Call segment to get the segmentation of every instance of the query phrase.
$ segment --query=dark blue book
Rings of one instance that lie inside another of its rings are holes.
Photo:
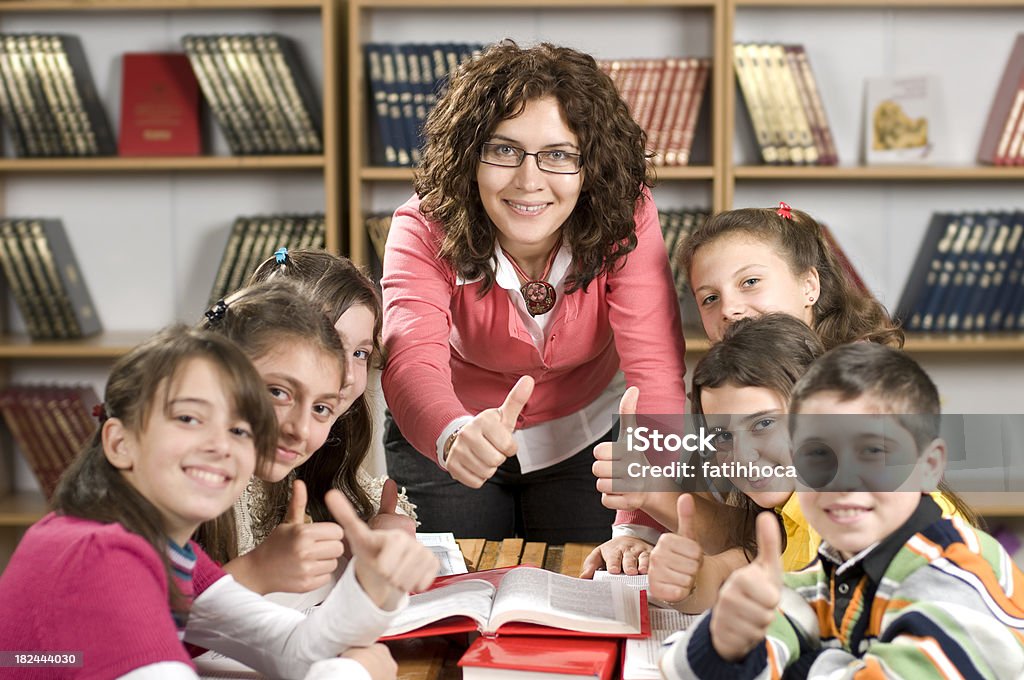
[[[925,232],[914,263],[897,306],[895,316],[908,331],[923,331],[924,312],[931,289],[936,285],[943,261],[951,246],[959,227],[954,215],[947,213],[934,213]]]
[[[1009,287],[1008,298],[1004,311],[1003,330],[1024,330],[1024,237],[1016,245],[1007,283]],[[1024,221],[1024,212],[1018,211],[1015,215],[1014,224],[1021,225]]]
[[[415,125],[412,87],[409,79],[408,64],[406,57],[406,49],[404,45],[392,44],[395,79],[395,86],[398,96],[402,145],[405,153],[399,152],[400,159],[404,158],[408,160],[403,165],[414,166],[418,164],[419,156],[419,149],[417,145],[417,135]]]
[[[987,215],[980,213],[969,213],[972,223],[972,230],[964,249],[963,257],[954,278],[954,283],[950,293],[950,301],[946,321],[945,330],[954,332],[965,330],[966,321],[970,313],[969,304],[979,285],[983,264],[995,233],[995,225],[987,220]]]
[[[1012,300],[1015,283],[1020,277],[1022,265],[1021,250],[1024,246],[1024,223],[1020,218],[1021,213],[1006,213],[1006,222],[1009,228],[1009,232],[994,279],[995,293],[988,313],[987,330],[999,331],[1004,329],[1008,308]]]
[[[963,330],[982,332],[988,330],[988,319],[1000,285],[1005,276],[1006,264],[1004,256],[1010,231],[1007,212],[992,212],[985,215],[987,226],[991,226],[991,241],[983,246],[985,256],[981,264],[981,270],[977,284],[967,305],[963,325]]]
[[[966,267],[965,258],[965,250],[973,232],[974,222],[973,215],[969,213],[959,213],[958,218],[959,228],[956,236],[943,263],[936,285],[931,292],[923,321],[923,329],[927,332],[947,330],[947,320],[952,308],[958,273],[962,275]]]
[[[366,43],[363,48],[369,93],[370,110],[368,112],[370,127],[373,131],[372,139],[377,143],[370,143],[371,160],[375,165],[397,166],[397,155],[394,143],[388,100],[388,93],[384,83],[382,59],[382,51],[385,47],[376,43]]]

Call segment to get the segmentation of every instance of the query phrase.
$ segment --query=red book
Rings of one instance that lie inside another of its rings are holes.
[[[614,640],[586,638],[520,637],[493,638],[482,637],[475,640],[458,662],[464,680],[494,680],[518,678],[561,680],[580,679],[609,680],[616,666],[619,643]]]
[[[520,566],[438,578],[429,591],[411,596],[409,605],[394,619],[382,639],[401,639],[477,631],[488,636],[506,635],[529,636],[591,636],[621,638],[649,637],[650,625],[646,595],[619,582],[573,578],[533,567]]]
[[[201,142],[199,116],[199,87],[187,56],[180,53],[126,53],[123,57],[123,67],[119,151],[120,156],[195,156],[201,153]]]

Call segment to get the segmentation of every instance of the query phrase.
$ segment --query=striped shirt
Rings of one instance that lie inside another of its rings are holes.
[[[188,610],[194,597],[193,572],[196,564],[197,558],[191,541],[183,547],[178,545],[172,540],[168,540],[167,552],[172,565],[173,575],[175,583],[184,598],[184,602],[180,603],[186,608],[180,610],[176,607],[171,611],[177,630],[179,640],[183,640],[188,617]]]
[[[820,547],[817,560],[801,571],[785,574],[785,584],[793,591],[784,596],[764,645],[756,647],[741,661],[733,664],[720,658],[711,646],[708,615],[693,626],[662,660],[662,670],[668,678],[746,678],[755,679],[806,678],[866,680],[951,678],[1005,680],[1024,678],[1024,576],[996,540],[957,517],[945,520],[933,499],[923,496],[916,511],[900,529],[874,546],[845,561],[827,543]]]

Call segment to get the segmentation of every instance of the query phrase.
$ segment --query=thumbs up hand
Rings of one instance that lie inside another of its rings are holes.
[[[379,508],[376,514],[367,522],[371,529],[401,530],[414,536],[416,531],[416,522],[411,517],[397,512],[398,494],[398,488],[396,482],[391,479],[386,479],[382,488]]]
[[[723,659],[733,662],[741,661],[755,646],[763,643],[780,601],[783,583],[782,550],[779,524],[773,512],[761,512],[756,519],[758,554],[754,561],[734,572],[723,585],[711,614],[710,631],[714,648]]]
[[[454,479],[471,488],[480,488],[508,458],[516,454],[518,446],[513,436],[519,415],[532,394],[534,381],[532,377],[522,376],[500,406],[482,411],[460,430],[448,452],[445,462],[448,472]]]
[[[688,494],[682,494],[677,501],[677,528],[675,533],[662,533],[650,557],[650,566],[648,572],[650,595],[670,603],[677,603],[689,597],[694,590],[698,573],[703,565],[704,555],[703,549],[696,539],[694,528],[694,499]]]
[[[392,611],[405,593],[427,589],[436,576],[439,566],[437,559],[408,532],[396,530],[373,530],[359,518],[351,504],[339,490],[331,489],[324,498],[330,511],[343,530],[355,561],[354,566],[356,577],[364,591],[379,608]]]
[[[326,584],[338,565],[338,559],[344,552],[342,528],[332,522],[306,523],[305,511],[308,494],[304,482],[297,479],[293,484],[291,497],[283,520],[262,543],[245,555],[229,562],[224,568],[239,582],[258,593],[280,592],[307,592]]]

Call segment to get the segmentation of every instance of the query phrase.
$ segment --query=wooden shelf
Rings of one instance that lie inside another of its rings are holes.
[[[976,492],[958,492],[959,496],[979,514],[988,517],[1019,517],[1024,516],[1024,492],[1018,491],[994,492]]]
[[[718,4],[718,0],[488,0],[484,3],[479,0],[361,0],[358,4],[364,8],[375,10],[402,9],[471,9],[477,11],[492,9],[585,9],[651,7],[699,7],[712,8]]]
[[[5,0],[0,3],[0,12],[94,11],[124,10],[128,11],[203,10],[215,10],[236,9],[240,10],[265,9],[279,9],[284,10],[318,8],[323,7],[323,0],[144,0],[67,0]]]
[[[739,166],[734,169],[735,179],[823,181],[958,181],[1024,181],[1024,167],[985,166],[803,166]]]
[[[133,347],[151,335],[153,331],[111,331],[87,338],[76,340],[35,340],[23,335],[0,335],[0,359],[101,359],[106,360],[115,359],[125,354]]]
[[[48,510],[46,502],[40,492],[19,492],[0,498],[0,527],[26,527],[42,518]]]
[[[973,0],[969,3],[965,0],[733,0],[736,7],[805,7],[822,8],[831,7],[852,9],[870,7],[899,9],[910,8],[932,9],[937,8],[952,8],[971,9],[978,8],[1021,7],[1021,0]]]
[[[235,156],[127,157],[63,158],[0,158],[0,173],[115,172],[218,171],[313,170],[323,171],[326,159],[321,155],[282,155],[278,156]]]

